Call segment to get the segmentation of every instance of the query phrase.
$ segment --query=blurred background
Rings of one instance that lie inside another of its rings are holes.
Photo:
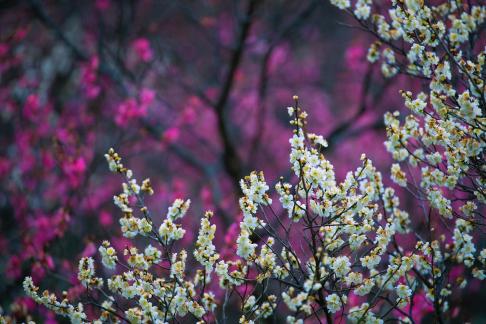
[[[77,1],[5,0],[0,2],[0,297],[2,310],[21,321],[29,313],[44,322],[56,322],[56,317],[24,297],[21,285],[24,276],[31,275],[44,286],[60,291],[74,285],[68,292],[73,297],[83,292],[76,279],[77,259],[82,256],[94,256],[101,241],[109,238],[114,245],[123,248],[128,242],[120,236],[117,211],[113,206],[111,197],[120,190],[121,179],[109,172],[103,155],[111,146],[117,150],[138,179],[151,178],[155,193],[148,202],[153,214],[162,217],[174,198],[191,198],[193,204],[184,224],[193,228],[184,238],[187,244],[193,242],[200,217],[207,208],[215,211],[218,227],[219,247],[231,246],[240,217],[237,201],[239,195],[238,180],[253,170],[264,170],[268,182],[273,185],[279,176],[289,177],[288,158],[290,129],[286,107],[293,104],[292,95],[299,94],[301,106],[309,113],[309,130],[323,135],[330,141],[326,155],[334,164],[339,179],[358,166],[361,153],[366,152],[380,170],[387,174],[391,160],[384,148],[383,112],[402,108],[402,102],[397,89],[421,86],[401,77],[383,80],[378,67],[369,65],[366,60],[367,47],[374,38],[354,26],[352,19],[325,1],[304,0],[300,1],[211,0],[199,1],[117,0]],[[405,209],[414,203],[404,195],[402,205]],[[481,301],[468,301],[472,309]]]

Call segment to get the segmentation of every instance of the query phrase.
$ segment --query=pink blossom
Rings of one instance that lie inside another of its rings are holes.
[[[12,255],[8,261],[6,271],[6,276],[11,279],[18,279],[22,274],[21,268],[22,262],[21,258],[16,255]]]
[[[14,38],[15,41],[20,41],[24,39],[27,35],[28,29],[28,27],[20,27],[15,31]]]
[[[51,152],[46,151],[42,153],[42,164],[46,171],[52,169],[56,164],[55,158],[53,156]],[[1,166],[0,168],[0,176],[1,174]]]
[[[40,262],[35,262],[31,270],[31,274],[34,281],[35,282],[42,282],[43,279],[46,275],[46,269],[44,268]]]
[[[155,98],[155,91],[151,90],[153,89],[143,88],[140,93],[140,105],[143,106],[147,107],[151,105],[153,102]]]
[[[45,255],[43,261],[47,268],[51,270],[54,269],[54,261],[51,255]]]
[[[153,52],[151,48],[149,40],[145,38],[139,38],[135,40],[134,40],[132,44],[132,47],[139,58],[144,62],[148,62],[152,60],[153,56]]]
[[[195,110],[191,107],[187,107],[184,111],[182,115],[182,123],[187,124],[189,125],[194,123],[196,119],[196,114]]]
[[[360,45],[355,45],[348,47],[345,54],[345,59],[349,69],[357,71],[362,71],[363,69],[366,65],[366,52],[364,47]]]
[[[172,143],[176,141],[179,137],[180,133],[179,129],[175,127],[172,127],[164,131],[163,137],[164,141],[168,143]]]
[[[40,105],[38,96],[35,94],[30,94],[27,98],[24,105],[24,116],[29,119],[33,119],[37,116],[38,116],[40,109]]]
[[[118,107],[118,111],[115,118],[115,122],[120,126],[125,126],[132,120],[146,115],[147,111],[147,107],[139,104],[134,99],[130,98],[121,103]]]
[[[84,89],[86,95],[88,99],[94,99],[100,94],[101,90],[101,86],[100,86],[97,73],[99,65],[99,59],[96,55],[90,58],[89,63],[82,65],[81,76],[81,84]]]
[[[270,57],[269,66],[269,72],[273,72],[277,69],[282,66],[288,58],[288,53],[289,51],[288,46],[284,45],[275,48],[272,53]]]
[[[92,242],[88,242],[90,243],[87,243],[84,249],[81,254],[82,257],[90,257],[96,254],[97,250],[97,249],[96,245]]]
[[[9,160],[6,158],[4,158],[0,157],[0,178],[5,176],[9,173],[11,168],[11,164]]]
[[[113,219],[110,213],[106,211],[101,211],[100,215],[100,219],[99,220],[101,225],[105,226],[109,226],[113,224]]]
[[[204,186],[201,190],[200,194],[201,200],[203,203],[205,207],[205,209],[212,209],[212,193],[209,187],[208,186]]]
[[[100,10],[101,11],[107,10],[110,6],[111,5],[110,0],[96,0],[96,5],[95,3],[96,8]]]
[[[8,53],[9,49],[10,48],[8,44],[4,43],[0,43],[0,57],[2,57],[6,55]]]
[[[80,183],[86,169],[86,162],[84,158],[83,157],[79,157],[75,159],[69,159],[63,163],[63,170],[65,174],[68,178],[68,180],[72,188],[79,186]]]

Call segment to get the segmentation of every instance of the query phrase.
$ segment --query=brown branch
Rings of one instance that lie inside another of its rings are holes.
[[[355,114],[345,122],[340,125],[332,131],[326,137],[327,140],[331,149],[335,146],[334,144],[348,131],[361,116],[365,113],[367,109],[366,98],[371,84],[372,78],[372,74],[373,70],[371,64],[369,64],[365,75],[363,81],[363,85],[361,90],[359,107]]]
[[[88,61],[88,56],[83,52],[63,33],[61,29],[48,15],[42,6],[41,1],[37,0],[28,0],[31,9],[35,17],[43,24],[54,33],[56,37],[62,41],[72,52],[77,59],[83,61]]]
[[[266,118],[265,117],[267,107],[265,101],[268,88],[269,76],[269,65],[270,59],[275,48],[282,40],[285,37],[303,22],[311,15],[318,4],[317,0],[312,2],[298,14],[296,16],[293,20],[289,22],[273,40],[270,44],[263,57],[260,69],[258,94],[260,111],[256,119],[257,124],[256,129],[256,133],[251,143],[248,160],[250,160],[257,152],[264,134]]]
[[[226,171],[232,179],[235,190],[239,192],[239,181],[243,174],[243,166],[239,157],[235,146],[230,139],[230,133],[229,126],[226,120],[227,113],[225,109],[231,91],[233,87],[237,70],[240,65],[242,57],[246,47],[246,42],[253,19],[252,19],[257,6],[262,1],[256,0],[250,0],[247,7],[246,14],[240,26],[240,31],[235,49],[229,63],[229,69],[224,80],[222,89],[214,107],[216,113],[218,130],[223,144],[223,164]]]

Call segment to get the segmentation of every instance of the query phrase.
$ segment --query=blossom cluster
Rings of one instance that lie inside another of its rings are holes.
[[[480,280],[484,280],[484,264],[476,244],[484,244],[480,239],[484,223],[484,211],[486,200],[485,168],[486,152],[486,87],[484,74],[486,54],[484,42],[484,24],[486,20],[486,7],[479,2],[461,2],[447,1],[430,4],[421,1],[412,0],[408,1],[392,1],[392,5],[385,12],[372,2],[356,1],[353,10],[351,1],[334,3],[352,15],[361,26],[378,39],[368,50],[368,60],[373,63],[381,60],[381,70],[386,78],[401,74],[421,81],[421,91],[400,90],[405,106],[410,113],[405,116],[397,111],[386,113],[384,119],[387,136],[385,146],[396,162],[391,166],[391,180],[411,193],[418,203],[417,218],[428,230],[425,234],[417,235],[417,247],[426,257],[422,266],[430,268],[427,298],[432,301],[439,322],[443,321],[441,313],[449,310],[447,299],[455,290],[466,287],[468,275]],[[453,269],[462,273],[457,281],[444,275]],[[465,265],[466,271],[455,268],[451,264]],[[422,245],[425,237],[429,237],[428,242]]]
[[[372,161],[363,154],[359,168],[348,173],[342,182],[337,182],[332,165],[321,151],[325,142],[320,136],[306,132],[307,114],[298,106],[298,98],[294,96],[295,106],[289,109],[294,129],[289,160],[297,181],[292,185],[281,178],[275,185],[283,213],[278,211],[268,193],[269,187],[262,172],[253,172],[240,183],[243,194],[239,204],[243,215],[235,248],[238,259],[221,258],[214,244],[216,225],[211,223],[212,212],[208,211],[201,219],[199,232],[193,254],[201,269],[188,268],[189,254],[185,249],[173,252],[176,242],[185,232],[175,221],[187,213],[190,201],[178,199],[170,206],[165,219],[155,220],[144,202],[144,196],[154,192],[147,179],[140,187],[131,170],[122,165],[120,156],[111,148],[106,156],[109,169],[124,176],[123,192],[113,199],[121,211],[120,224],[124,235],[132,239],[139,235],[151,241],[141,253],[136,246],[127,246],[120,254],[106,241],[99,248],[103,265],[115,273],[105,281],[96,276],[93,257],[80,260],[78,278],[90,293],[91,298],[98,297],[100,316],[97,320],[125,321],[133,323],[151,322],[162,323],[191,318],[199,323],[210,322],[220,317],[226,322],[228,304],[239,304],[239,323],[253,323],[271,316],[285,316],[287,323],[300,323],[309,318],[324,318],[329,322],[343,316],[352,322],[382,323],[392,314],[404,322],[413,322],[412,314],[404,309],[413,307],[413,299],[419,294],[424,293],[440,314],[448,311],[448,298],[454,288],[451,283],[439,287],[438,279],[452,262],[470,267],[485,265],[486,249],[478,253],[471,235],[474,225],[470,220],[457,219],[451,244],[445,252],[441,251],[441,242],[416,239],[416,244],[408,248],[397,245],[397,241],[411,230],[413,220],[399,207],[399,199],[393,188],[385,186],[382,175],[373,165]],[[24,290],[36,301],[77,323],[86,321],[88,316],[83,307],[65,298],[60,301],[50,292],[39,293],[29,276],[24,282]],[[129,309],[115,306],[119,299],[132,300]],[[485,278],[484,271],[474,267],[473,277],[481,280]],[[211,274],[214,270],[220,285],[212,285]],[[351,303],[354,295],[365,299]],[[157,232],[153,224],[158,221],[162,222]],[[455,284],[464,286],[468,283],[465,279]],[[233,294],[239,296],[239,301],[230,299]],[[224,298],[222,305],[217,298]]]

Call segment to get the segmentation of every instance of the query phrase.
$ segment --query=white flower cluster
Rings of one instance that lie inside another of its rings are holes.
[[[246,282],[244,280],[248,273],[248,267],[240,261],[230,261],[226,262],[222,260],[216,264],[215,271],[219,278],[219,284],[221,288],[229,288],[234,286],[238,286]],[[230,267],[235,267],[235,269],[230,272]]]
[[[106,155],[109,168],[125,177],[121,193],[113,198],[121,213],[120,223],[123,236],[130,238],[141,236],[152,243],[142,248],[128,245],[123,251],[123,258],[106,240],[99,248],[102,264],[111,271],[120,270],[105,281],[95,276],[93,258],[82,258],[79,264],[78,279],[87,290],[101,292],[105,298],[98,321],[124,321],[136,323],[207,322],[223,317],[223,323],[227,320],[226,309],[239,310],[239,323],[254,323],[278,313],[285,313],[287,323],[301,323],[312,316],[332,322],[334,317],[346,316],[350,323],[382,323],[389,321],[413,322],[413,311],[405,312],[404,307],[414,308],[413,297],[421,293],[433,305],[438,323],[449,309],[449,299],[455,290],[467,287],[467,276],[482,280],[486,279],[486,248],[478,252],[475,243],[476,224],[482,223],[481,212],[486,201],[485,182],[486,120],[482,117],[485,110],[485,84],[482,78],[486,54],[463,57],[462,47],[485,19],[485,7],[472,6],[467,13],[452,3],[430,7],[418,0],[392,1],[392,7],[386,16],[374,13],[372,0],[357,0],[353,11],[351,1],[330,1],[353,14],[380,39],[368,50],[368,59],[373,62],[382,59],[381,71],[388,77],[401,73],[421,77],[429,82],[429,93],[401,92],[406,106],[413,113],[403,119],[398,112],[386,114],[387,138],[385,145],[396,161],[391,167],[391,180],[401,187],[407,188],[417,199],[425,216],[412,218],[401,208],[395,190],[384,185],[382,175],[363,154],[361,165],[338,182],[332,164],[323,154],[327,143],[322,136],[307,132],[307,115],[299,106],[298,97],[294,96],[295,106],[288,109],[294,131],[290,141],[290,168],[297,181],[280,179],[275,186],[281,207],[274,209],[263,173],[253,172],[239,182],[243,194],[239,202],[243,217],[233,253],[228,259],[218,253],[215,245],[216,225],[211,224],[212,212],[207,212],[202,219],[192,255],[203,269],[195,269],[186,249],[174,250],[186,231],[176,221],[184,217],[190,205],[190,200],[175,199],[163,220],[153,219],[144,203],[144,196],[153,194],[149,178],[138,184],[131,171],[122,165],[120,156],[111,148]],[[81,304],[75,306],[65,298],[59,302],[54,294],[46,292],[39,296],[31,278],[25,278],[24,289],[34,300],[77,323],[89,321]],[[454,282],[448,282],[451,265],[464,264],[469,272]],[[452,234],[442,233],[437,224],[446,223],[452,219],[456,222]],[[364,297],[365,302],[353,307],[348,304],[350,294]],[[416,181],[416,174],[403,171],[406,163],[420,172],[420,181]],[[113,308],[118,299],[127,299],[129,308]],[[462,80],[466,89],[457,92],[455,80]],[[212,284],[212,271],[219,281],[219,288]],[[406,49],[399,51],[398,42],[408,44]],[[210,289],[223,289],[221,295]],[[215,299],[224,294],[223,303]],[[400,245],[405,240],[412,244]]]
[[[472,241],[473,237],[469,233],[472,231],[473,227],[468,221],[461,219],[456,219],[456,226],[454,229],[453,237],[454,245],[454,251],[456,254],[457,261],[464,264],[465,266],[470,267],[474,264],[474,254],[476,251],[475,245]]]
[[[271,198],[266,193],[269,188],[265,181],[263,173],[252,172],[251,174],[240,181],[240,186],[244,195],[239,201],[244,217],[240,225],[241,232],[237,240],[237,255],[245,259],[247,259],[254,254],[257,245],[251,242],[250,236],[257,227],[264,227],[266,224],[255,216],[259,205],[263,206],[272,204]]]
[[[242,259],[228,261],[221,258],[214,244],[216,226],[210,222],[214,213],[208,212],[202,218],[193,254],[195,259],[204,268],[193,271],[188,266],[188,253],[184,249],[171,253],[173,244],[184,235],[185,230],[174,222],[186,214],[191,201],[175,200],[157,231],[152,228],[153,221],[143,201],[143,195],[154,193],[148,180],[139,187],[130,170],[124,168],[114,150],[107,153],[109,166],[129,179],[123,186],[123,193],[115,197],[115,203],[123,212],[121,224],[124,235],[130,237],[140,234],[160,245],[161,250],[149,243],[142,252],[135,246],[124,248],[122,260],[107,240],[99,248],[102,264],[109,269],[125,269],[121,274],[115,273],[108,280],[100,319],[116,321],[116,317],[137,323],[146,321],[163,323],[190,315],[197,321],[208,321],[217,311],[216,294],[210,291],[211,273],[215,271],[221,289],[226,291],[223,312],[231,291],[238,288],[238,295],[248,283],[261,287],[263,295],[254,295],[246,287],[242,300],[240,323],[251,323],[272,316],[277,308],[279,297],[265,292],[274,281],[284,288],[280,295],[284,305],[292,313],[286,317],[288,323],[301,323],[304,317],[312,316],[318,306],[329,321],[341,310],[346,310],[349,322],[383,323],[382,313],[389,314],[380,296],[396,296],[395,308],[400,309],[409,305],[414,292],[421,291],[432,301],[439,299],[440,313],[447,309],[447,298],[452,292],[452,285],[436,289],[434,278],[445,270],[446,264],[451,261],[465,264],[476,278],[485,280],[486,249],[477,258],[472,234],[473,222],[457,218],[452,243],[446,252],[442,252],[439,241],[426,242],[418,241],[414,250],[405,252],[396,242],[400,233],[408,233],[412,222],[407,213],[399,209],[399,200],[393,189],[384,186],[381,175],[366,156],[362,155],[362,165],[353,172],[349,172],[341,183],[336,182],[333,167],[320,150],[328,144],[321,136],[305,133],[306,115],[297,104],[290,111],[294,118],[291,123],[296,129],[291,141],[290,164],[298,180],[296,184],[285,183],[281,178],[275,186],[281,204],[290,221],[288,228],[274,211],[263,174],[254,172],[240,182],[244,196],[239,200],[243,218],[237,240],[236,254]],[[59,302],[54,295],[47,292],[40,297],[31,279],[27,278],[24,283],[26,291],[38,302],[74,321],[87,321],[82,305],[72,306],[67,299]],[[104,290],[103,279],[95,277],[93,258],[82,258],[79,265],[78,278],[88,290]],[[401,131],[395,116],[387,115],[388,124],[397,129],[392,137],[399,142],[408,140],[415,134],[418,123],[410,117]],[[403,187],[410,183],[397,162],[392,168],[391,178]],[[443,163],[443,155],[424,151],[417,163],[424,161],[436,166]],[[370,301],[355,307],[348,307],[348,297],[351,292],[359,296],[370,296]],[[432,172],[427,181],[428,195],[441,195],[435,181],[440,177]],[[132,301],[131,307],[121,312],[113,308],[111,303],[120,297]],[[460,208],[470,220],[478,208],[474,202],[469,201]],[[309,246],[305,250],[291,239],[293,228]],[[258,217],[259,209],[268,221],[268,214],[276,215],[275,222],[267,223]],[[396,154],[400,163],[410,157],[406,149]],[[444,201],[441,208],[452,213],[450,202]],[[267,241],[252,242],[252,237],[258,238],[266,233]],[[142,217],[134,216],[136,201]],[[162,276],[153,268],[167,271],[167,276]],[[464,286],[467,281],[463,279],[459,285]],[[404,315],[402,321],[411,320]]]
[[[209,283],[210,278],[209,275],[210,275],[213,270],[215,262],[219,259],[219,255],[216,251],[216,248],[212,241],[214,240],[216,228],[216,225],[210,223],[210,218],[214,215],[209,210],[201,220],[201,223],[198,236],[196,243],[196,247],[194,251],[194,257],[199,263],[205,267],[206,275],[207,277],[206,279]]]
[[[416,269],[427,282],[422,282],[422,287],[433,304],[436,314],[449,311],[448,298],[455,287],[462,289],[466,286],[465,272],[458,282],[449,282],[443,279],[453,264],[462,264],[471,269],[472,277],[484,280],[484,263],[474,244],[475,234],[480,235],[481,231],[477,226],[484,226],[484,217],[481,213],[486,202],[486,183],[484,175],[486,168],[486,117],[486,81],[484,76],[486,49],[483,43],[476,41],[483,36],[481,28],[486,20],[486,7],[479,2],[464,4],[460,2],[446,1],[431,4],[418,0],[393,1],[386,13],[379,4],[374,12],[373,3],[357,0],[354,15],[361,27],[367,29],[379,39],[369,47],[368,60],[373,63],[381,60],[381,70],[387,78],[399,73],[420,78],[423,86],[428,86],[428,91],[414,95],[411,91],[401,91],[405,105],[412,113],[404,118],[398,112],[386,114],[387,140],[384,145],[397,162],[391,166],[391,179],[400,186],[408,188],[420,203],[423,218],[418,217],[429,231],[426,236],[440,235],[441,239],[424,243],[417,232],[417,255],[413,256]],[[350,320],[372,322],[375,318],[368,318],[371,305],[362,305],[349,314]],[[446,243],[450,232],[439,232],[435,224],[436,213],[446,218],[438,221],[452,227],[447,222],[451,220],[456,223],[451,236],[453,244]],[[394,212],[396,219],[394,223],[396,231],[406,232],[410,225],[408,214],[404,212]],[[416,286],[402,284],[397,286],[398,306],[402,307]],[[371,271],[381,261],[375,256],[365,256],[362,261]],[[387,212],[395,208],[395,203],[389,199],[385,204]],[[408,175],[402,170],[406,168],[418,168],[419,178],[413,169]],[[437,321],[443,321],[438,314]],[[343,9],[338,3],[331,2]]]
[[[173,203],[168,209],[167,219],[174,221],[180,218],[184,217],[184,216],[187,212],[190,206],[191,201],[189,199],[185,201],[181,199],[176,199]]]
[[[81,259],[80,259],[78,267],[78,279],[83,285],[88,286],[95,286],[95,287],[103,285],[103,279],[94,277],[95,271],[94,266],[94,262],[93,258],[89,257],[85,257]]]
[[[172,241],[174,241],[182,239],[186,231],[178,224],[175,224],[174,221],[180,218],[184,217],[190,205],[190,200],[185,201],[181,199],[176,199],[173,203],[168,209],[167,218],[163,221],[158,230],[158,234],[164,243],[167,244]]]
[[[326,297],[327,306],[328,308],[331,313],[335,313],[338,311],[346,304],[347,300],[347,296],[340,296],[336,294],[331,294]]]
[[[26,277],[23,282],[23,287],[26,294],[36,302],[55,312],[56,314],[67,317],[72,323],[77,324],[85,323],[87,320],[87,316],[84,310],[84,307],[82,303],[75,305],[70,304],[68,300],[64,297],[60,302],[58,298],[54,295],[45,290],[40,296],[38,292],[39,288],[35,286],[33,281],[31,277]],[[100,323],[102,322],[99,320],[93,322]]]
[[[128,182],[122,184],[123,192],[113,197],[114,203],[125,215],[119,221],[123,235],[128,238],[132,238],[138,235],[146,236],[151,234],[153,231],[153,226],[148,213],[147,209],[141,208],[142,217],[135,217],[132,205],[133,200],[136,200],[139,205],[143,205],[143,202],[141,194],[144,193],[151,195],[154,193],[150,183],[150,179],[146,179],[143,181],[141,186],[137,184],[137,180],[132,178],[134,173],[129,169],[125,168],[121,162],[121,157],[111,148],[105,156],[111,171],[121,173]]]
[[[103,241],[102,245],[100,246],[98,250],[102,258],[102,262],[105,267],[109,269],[113,269],[116,267],[116,263],[118,260],[118,258],[116,254],[116,250],[112,247],[108,241]]]

